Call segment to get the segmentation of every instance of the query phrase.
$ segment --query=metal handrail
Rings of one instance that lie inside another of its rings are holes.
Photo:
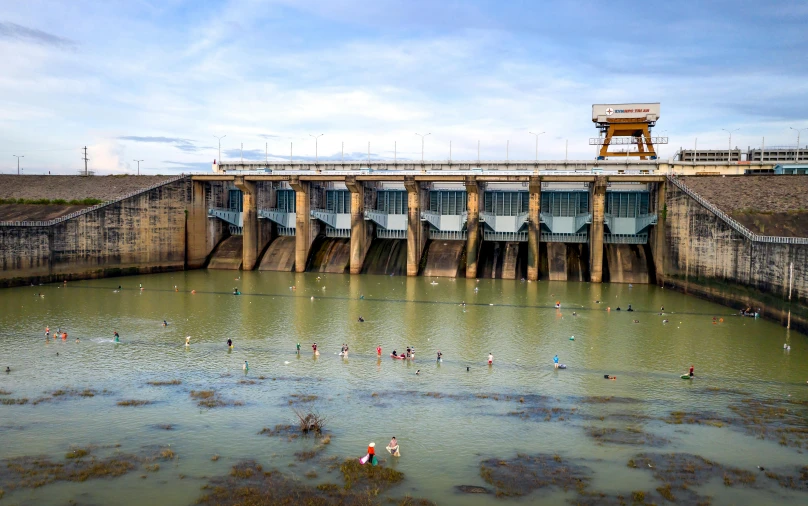
[[[733,229],[748,239],[755,242],[794,244],[808,244],[808,238],[773,236],[760,235],[753,232],[706,200],[693,190],[689,188],[674,175],[668,175],[666,178],[682,191],[695,200],[705,208],[727,223]]]
[[[0,221],[0,226],[15,226],[19,227],[36,226],[51,226],[110,205],[114,204],[134,196],[177,181],[185,178],[189,178],[189,175],[181,174],[181,175],[170,178],[150,186],[130,193],[112,200],[101,203],[69,214],[45,221]]]

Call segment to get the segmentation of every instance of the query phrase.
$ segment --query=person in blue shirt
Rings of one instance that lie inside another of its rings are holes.
[[[559,359],[558,355],[555,355],[553,359],[554,367],[556,369],[558,369],[559,365]]]

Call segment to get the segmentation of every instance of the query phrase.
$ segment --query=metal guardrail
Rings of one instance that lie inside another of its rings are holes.
[[[689,188],[674,175],[668,175],[667,179],[683,192],[692,198],[709,211],[725,222],[736,231],[748,239],[755,242],[794,244],[808,245],[808,238],[804,238],[760,235],[751,231],[709,202],[694,191]]]
[[[170,178],[145,188],[130,193],[112,200],[101,203],[69,214],[45,221],[19,221],[15,222],[9,221],[4,221],[0,222],[0,227],[5,226],[27,227],[40,226],[51,226],[77,217],[94,211],[101,208],[120,202],[124,200],[185,178],[191,177],[185,174],[180,175]]]

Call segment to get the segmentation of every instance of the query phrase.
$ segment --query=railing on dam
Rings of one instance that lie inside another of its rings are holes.
[[[42,221],[4,221],[0,222],[0,226],[15,226],[19,227],[42,226],[51,226],[77,217],[107,206],[112,205],[127,199],[177,181],[183,179],[191,177],[185,174],[181,174],[144,188],[139,190],[134,191],[117,198],[62,216],[50,220]]]
[[[708,210],[724,221],[733,229],[751,241],[771,243],[796,244],[808,244],[808,238],[772,236],[759,235],[751,231],[712,204],[689,188],[674,175],[670,175],[666,178],[678,188]]]

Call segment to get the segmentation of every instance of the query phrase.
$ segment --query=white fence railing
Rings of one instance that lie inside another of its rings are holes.
[[[177,181],[189,177],[188,175],[182,174],[162,181],[148,187],[131,192],[115,199],[98,204],[92,206],[69,214],[45,221],[0,221],[0,227],[7,226],[23,227],[46,226],[51,226],[74,218],[79,216],[119,202],[137,195]]]
[[[668,175],[667,179],[682,191],[725,222],[736,231],[748,239],[755,242],[777,243],[790,244],[808,244],[808,238],[773,236],[760,235],[753,232],[706,200],[697,193],[689,188],[674,175]]]

